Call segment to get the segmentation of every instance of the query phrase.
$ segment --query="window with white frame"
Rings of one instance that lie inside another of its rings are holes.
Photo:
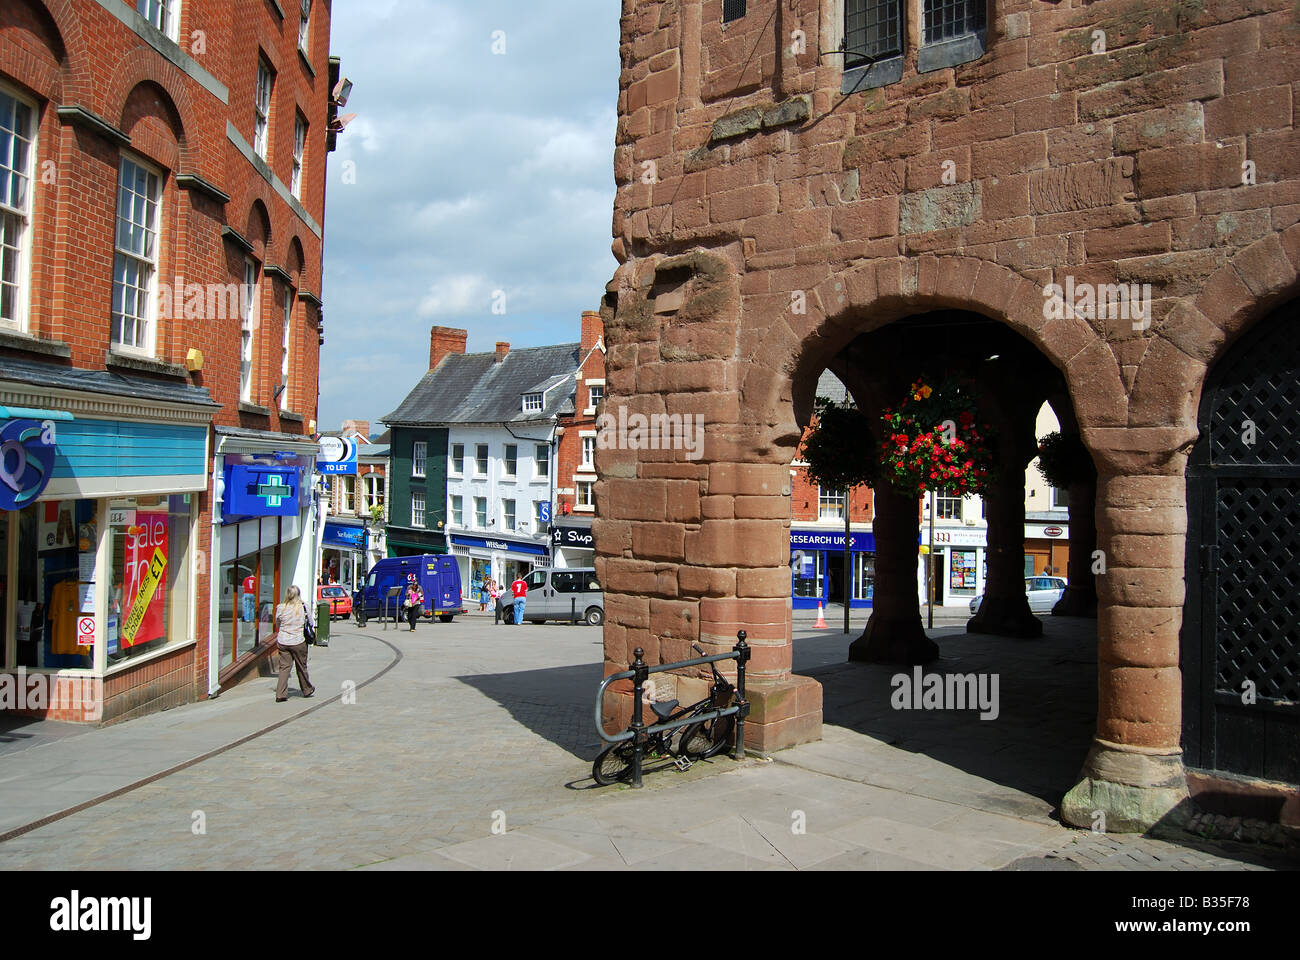
[[[265,59],[259,57],[257,72],[256,88],[254,141],[253,145],[255,153],[264,160],[268,158],[269,119],[274,81],[274,73]]]
[[[505,477],[514,478],[517,474],[518,450],[517,445],[512,444],[508,444],[504,446],[503,468]]]
[[[33,166],[36,110],[33,105],[0,86],[0,325],[18,329],[25,329],[28,297],[28,260],[31,241],[31,182]]]
[[[536,393],[528,393],[523,396],[523,412],[540,412],[543,407],[543,395],[540,392]]]
[[[416,441],[413,443],[412,464],[412,478],[424,478],[426,475],[427,463],[427,441]]]
[[[843,490],[828,490],[819,486],[818,495],[819,508],[818,513],[819,519],[826,520],[837,519],[844,520],[845,498]]]
[[[578,507],[582,507],[589,508],[594,506],[594,481],[576,481],[576,502]]]
[[[1056,509],[1069,507],[1069,499],[1068,488],[1052,487],[1050,492],[1051,504],[1052,508]]]
[[[280,405],[282,410],[290,410],[290,393],[289,388],[293,293],[291,288],[286,287],[284,292],[283,311],[281,382]]]
[[[477,476],[486,477],[488,472],[488,444],[476,444],[475,472]]]
[[[533,516],[536,530],[541,531],[546,522],[543,518],[542,514],[543,510],[543,501],[535,501],[533,505]]]
[[[487,501],[485,497],[473,497],[475,517],[475,526],[479,529],[486,529],[487,525]]]
[[[943,520],[963,520],[963,498],[959,495],[950,495],[940,490],[936,497],[936,519]]]
[[[454,475],[463,475],[464,469],[465,445],[462,443],[451,444],[450,472]]]
[[[535,476],[539,478],[549,477],[550,449],[548,445],[542,444],[535,445]]]
[[[307,123],[300,113],[295,115],[295,136],[290,189],[293,197],[301,199],[302,176],[307,128]]]
[[[241,327],[240,382],[240,400],[246,402],[252,402],[253,394],[253,378],[255,343],[255,331],[260,298],[257,288],[257,263],[246,257],[244,267],[244,284],[241,300],[242,310]]]
[[[503,499],[502,503],[503,529],[507,531],[514,531],[516,528],[516,501],[513,499]]]
[[[596,437],[585,436],[581,438],[582,441],[581,468],[590,470],[594,468],[594,458],[596,446]]]
[[[603,383],[591,383],[588,388],[589,390],[589,402],[588,409],[592,411],[596,410],[603,399],[604,393],[604,387]]]
[[[137,0],[136,11],[166,36],[174,41],[178,39],[179,12],[180,0]]]
[[[158,216],[161,199],[161,173],[124,154],[120,160],[117,216],[116,220],[112,332],[112,346],[131,352],[152,355],[154,344],[154,295],[159,253]]]
[[[411,522],[413,527],[422,527],[426,526],[426,510],[425,493],[422,491],[412,491],[411,508]]]
[[[382,511],[385,501],[385,477],[381,474],[371,473],[364,476],[362,491],[364,498],[361,511],[368,513],[373,507],[379,507]]]
[[[312,0],[301,0],[300,17],[298,33],[298,46],[305,54],[309,52],[309,25]]]
[[[355,512],[355,477],[349,475],[339,477],[341,482],[340,501],[340,512],[346,514],[351,514]]]
[[[450,497],[450,503],[451,523],[456,526],[463,526],[463,497],[459,495],[454,495]]]

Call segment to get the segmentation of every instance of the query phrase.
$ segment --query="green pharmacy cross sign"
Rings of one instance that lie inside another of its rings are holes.
[[[273,474],[266,478],[264,482],[257,487],[257,496],[264,499],[269,507],[276,508],[282,506],[284,496],[291,495],[292,491],[291,487],[285,483],[281,476]]]

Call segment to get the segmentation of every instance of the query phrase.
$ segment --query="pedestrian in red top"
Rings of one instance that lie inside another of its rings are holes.
[[[513,597],[514,614],[513,623],[517,625],[523,622],[524,613],[528,588],[526,581],[521,576],[515,579],[510,586]]]

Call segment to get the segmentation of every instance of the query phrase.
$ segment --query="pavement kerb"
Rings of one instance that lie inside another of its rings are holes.
[[[236,748],[322,709],[342,699],[343,692],[335,696],[211,750],[144,778],[10,830],[0,835],[0,844],[97,805],[128,793]],[[399,664],[404,656],[400,649],[381,637],[367,634],[366,638],[382,643],[394,653],[394,658],[380,670],[357,685],[356,690],[361,689],[378,680]]]

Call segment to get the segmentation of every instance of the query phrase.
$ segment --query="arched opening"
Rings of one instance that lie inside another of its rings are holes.
[[[1181,643],[1183,670],[1183,746],[1188,766],[1291,783],[1300,782],[1300,597],[1295,590],[1300,558],[1300,343],[1294,334],[1300,318],[1300,301],[1293,300],[1254,325],[1211,369],[1201,396],[1198,419],[1199,435],[1187,468],[1188,548],[1186,552],[1186,596]]]

